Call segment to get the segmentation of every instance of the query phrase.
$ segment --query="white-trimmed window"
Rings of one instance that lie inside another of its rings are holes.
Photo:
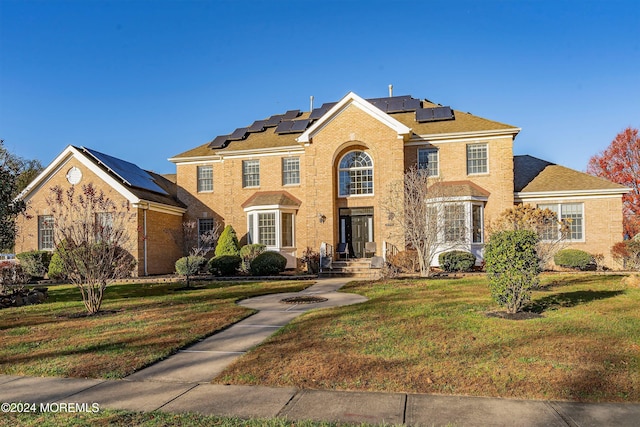
[[[464,241],[467,228],[466,223],[464,204],[453,203],[451,204],[446,204],[443,208],[443,218],[444,240],[446,242]]]
[[[439,176],[439,162],[438,149],[434,148],[419,148],[418,151],[418,169],[421,170],[426,171],[428,176]]]
[[[467,156],[467,175],[476,174],[483,174],[488,173],[488,144],[470,144],[466,146]]]
[[[263,244],[271,250],[278,250],[282,248],[295,246],[295,212],[287,210],[264,210],[256,209],[247,213],[248,244],[255,243]]]
[[[54,250],[54,246],[53,229],[54,223],[53,216],[49,215],[39,215],[38,218],[38,250]]]
[[[260,167],[259,160],[246,160],[242,162],[243,182],[243,187],[260,187]]]
[[[344,197],[356,195],[369,195],[373,194],[373,163],[371,157],[365,151],[351,151],[343,156],[339,163],[338,173],[339,189],[339,196]]]
[[[209,192],[213,191],[213,166],[209,165],[203,166],[197,166],[197,192]]]
[[[300,184],[300,157],[286,157],[282,159],[282,185],[295,185]]]
[[[548,209],[556,213],[558,221],[567,221],[569,224],[569,240],[580,241],[584,241],[584,205],[581,203],[556,203],[552,204],[539,204],[536,206],[540,209]],[[542,240],[555,240],[559,238],[559,226],[553,225],[543,232]]]
[[[483,243],[484,239],[484,235],[483,231],[484,225],[484,208],[482,204],[473,203],[471,207],[471,231],[472,243]]]

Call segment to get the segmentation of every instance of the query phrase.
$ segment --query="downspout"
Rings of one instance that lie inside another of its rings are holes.
[[[147,211],[149,208],[149,204],[150,203],[146,202],[139,205],[143,211],[143,256],[144,276],[148,276],[148,267],[147,258],[148,254],[147,239]]]

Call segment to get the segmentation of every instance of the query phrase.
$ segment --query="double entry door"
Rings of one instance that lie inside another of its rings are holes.
[[[354,258],[365,258],[365,246],[367,242],[373,242],[373,207],[365,207],[363,208],[342,208],[339,210],[340,232],[340,243],[345,243],[348,245],[349,257]]]

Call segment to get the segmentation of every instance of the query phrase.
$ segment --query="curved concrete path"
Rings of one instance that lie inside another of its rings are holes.
[[[348,282],[341,278],[321,279],[310,287],[300,292],[265,295],[240,301],[239,305],[258,310],[258,312],[207,338],[189,347],[182,350],[166,359],[139,371],[125,378],[134,381],[158,381],[182,383],[209,383],[229,365],[248,351],[265,340],[275,332],[296,317],[312,309],[335,307],[363,302],[368,299],[360,295],[336,292]],[[301,295],[311,295],[326,298],[325,302],[309,304],[287,304],[280,302],[284,298]]]

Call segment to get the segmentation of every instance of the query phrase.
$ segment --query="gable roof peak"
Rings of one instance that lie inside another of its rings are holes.
[[[360,109],[371,116],[392,129],[397,132],[399,138],[403,138],[411,134],[411,128],[402,123],[381,110],[368,101],[358,95],[355,92],[351,91],[333,106],[320,118],[295,140],[300,143],[308,143],[312,142],[313,136],[322,129],[325,125],[331,121],[341,112],[346,108],[353,105]]]

